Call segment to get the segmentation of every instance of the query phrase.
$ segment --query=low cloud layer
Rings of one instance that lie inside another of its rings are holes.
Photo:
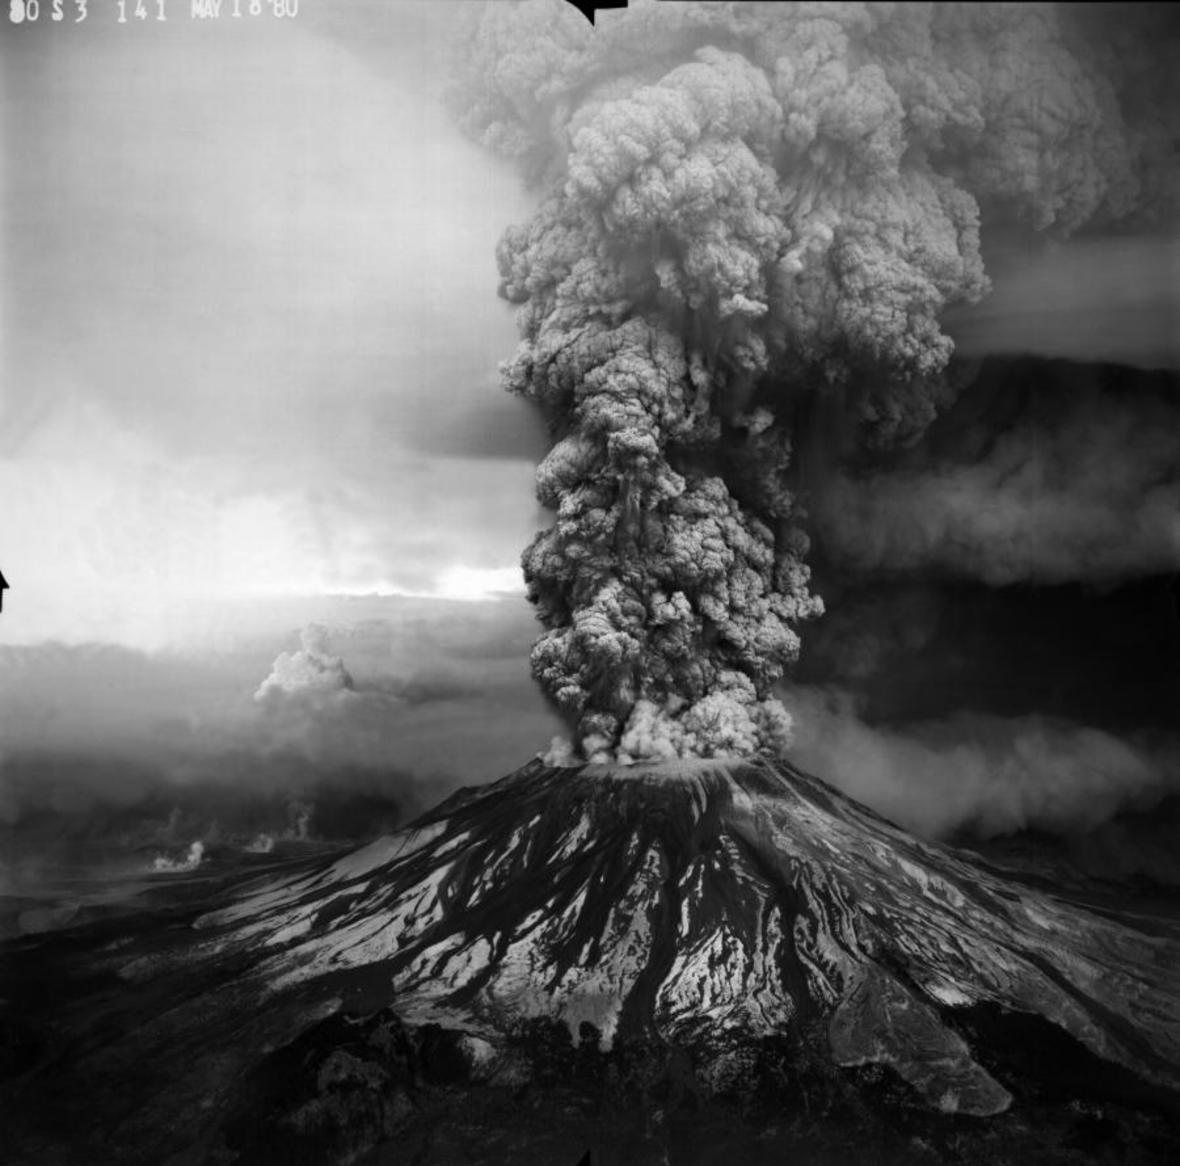
[[[1122,737],[1077,723],[1039,716],[1005,717],[965,712],[946,719],[893,727],[869,725],[858,715],[855,699],[847,690],[794,687],[783,695],[795,718],[796,732],[790,758],[898,823],[926,836],[944,837],[962,831],[983,838],[1034,828],[1058,834],[1093,830],[1120,811],[1151,806],[1180,791],[1180,739],[1145,736]]]
[[[1180,368],[1180,236],[1162,234],[1076,240],[1063,244],[1012,249],[987,264],[993,289],[979,304],[949,310],[943,317],[942,326],[954,341],[956,354],[963,359],[998,354],[1017,356],[1026,354],[1088,362],[1122,363],[1148,370]]]
[[[52,849],[57,843],[120,838],[133,845],[168,844],[170,857],[181,857],[192,841],[250,843],[262,833],[282,835],[293,830],[292,807],[311,806],[311,835],[348,838],[417,813],[458,787],[498,778],[527,761],[559,727],[528,677],[526,655],[534,624],[522,601],[475,603],[386,600],[336,604],[353,617],[346,623],[327,619],[275,638],[266,636],[202,655],[148,654],[111,647],[0,648],[0,824],[15,847],[22,834]]]
[[[1117,369],[1089,370],[1073,365],[1034,366],[1000,365],[943,423],[951,435],[940,450],[938,430],[896,468],[854,475],[842,470],[817,483],[810,511],[825,554],[850,572],[888,572],[974,579],[995,587],[1015,583],[1113,582],[1180,571],[1180,401],[1174,377],[1166,373],[1132,379]],[[1002,399],[1003,379],[1026,382],[1027,392],[1014,417],[998,420],[991,408],[981,416],[971,411],[990,397]]]

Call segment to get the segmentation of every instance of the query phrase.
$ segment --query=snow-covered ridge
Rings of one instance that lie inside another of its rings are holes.
[[[261,1000],[298,990],[301,999],[339,998],[346,1009],[392,1005],[417,1022],[436,1018],[492,1042],[523,1019],[540,1016],[595,1026],[603,1043],[640,1028],[705,1053],[718,1072],[749,1042],[777,1033],[825,1030],[827,1055],[836,1065],[888,1064],[935,1107],[987,1115],[1005,1108],[1010,1095],[980,1064],[950,1019],[955,1009],[982,1002],[1043,1016],[1094,1052],[1162,1085],[1180,1086],[1180,936],[1164,927],[1148,934],[1004,878],[956,851],[923,842],[790,765],[760,761],[556,768],[535,762],[492,786],[461,792],[409,829],[298,877],[255,888],[238,903],[198,921],[213,949],[265,951],[250,976]]]

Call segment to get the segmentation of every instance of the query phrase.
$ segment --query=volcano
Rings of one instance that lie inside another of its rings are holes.
[[[402,831],[347,854],[287,866],[222,891],[220,905],[192,902],[152,930],[74,934],[57,938],[58,980],[46,986],[42,944],[10,945],[11,967],[25,971],[8,994],[28,1035],[40,1010],[51,1017],[5,1091],[24,1102],[10,1161],[60,1146],[65,1129],[86,1162],[491,1161],[496,1157],[398,1156],[399,1131],[429,1111],[422,1089],[519,1090],[560,1078],[553,1051],[564,1047],[570,1073],[620,1079],[612,1060],[655,1049],[664,1104],[757,1094],[786,1113],[814,1083],[873,1098],[870,1110],[1010,1131],[1048,1096],[1078,1117],[1076,1090],[1113,1098],[1163,1146],[1180,1097],[1180,928],[1173,920],[1062,896],[949,847],[921,841],[789,763],[759,760],[553,767],[534,761],[494,785],[461,791]],[[576,1161],[573,1142],[546,1158],[534,1145],[523,1161]],[[316,1135],[314,1155],[300,1158],[294,1131]]]

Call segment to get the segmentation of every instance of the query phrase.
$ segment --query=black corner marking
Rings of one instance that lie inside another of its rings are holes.
[[[593,25],[595,24],[595,12],[601,10],[623,8],[627,7],[627,0],[567,0],[571,5],[584,15],[587,20]]]

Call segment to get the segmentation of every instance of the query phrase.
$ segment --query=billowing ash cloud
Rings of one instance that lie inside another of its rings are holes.
[[[810,590],[801,513],[790,488],[794,418],[813,396],[826,397],[862,447],[881,448],[915,439],[954,394],[947,372],[953,345],[939,327],[943,309],[978,301],[989,289],[980,254],[980,217],[1063,237],[1085,225],[1161,213],[1160,143],[1170,140],[1117,39],[1100,45],[1071,17],[1045,5],[639,4],[594,30],[557,0],[490,5],[467,42],[453,103],[466,132],[518,162],[543,196],[531,222],[507,231],[498,249],[502,295],[517,305],[522,344],[503,370],[505,386],[542,407],[557,443],[538,471],[538,497],[557,517],[524,554],[525,577],[545,631],[532,652],[534,674],[574,728],[574,749],[593,759],[738,754],[782,748],[790,723],[772,688],[799,653],[799,626],[821,610]]]

